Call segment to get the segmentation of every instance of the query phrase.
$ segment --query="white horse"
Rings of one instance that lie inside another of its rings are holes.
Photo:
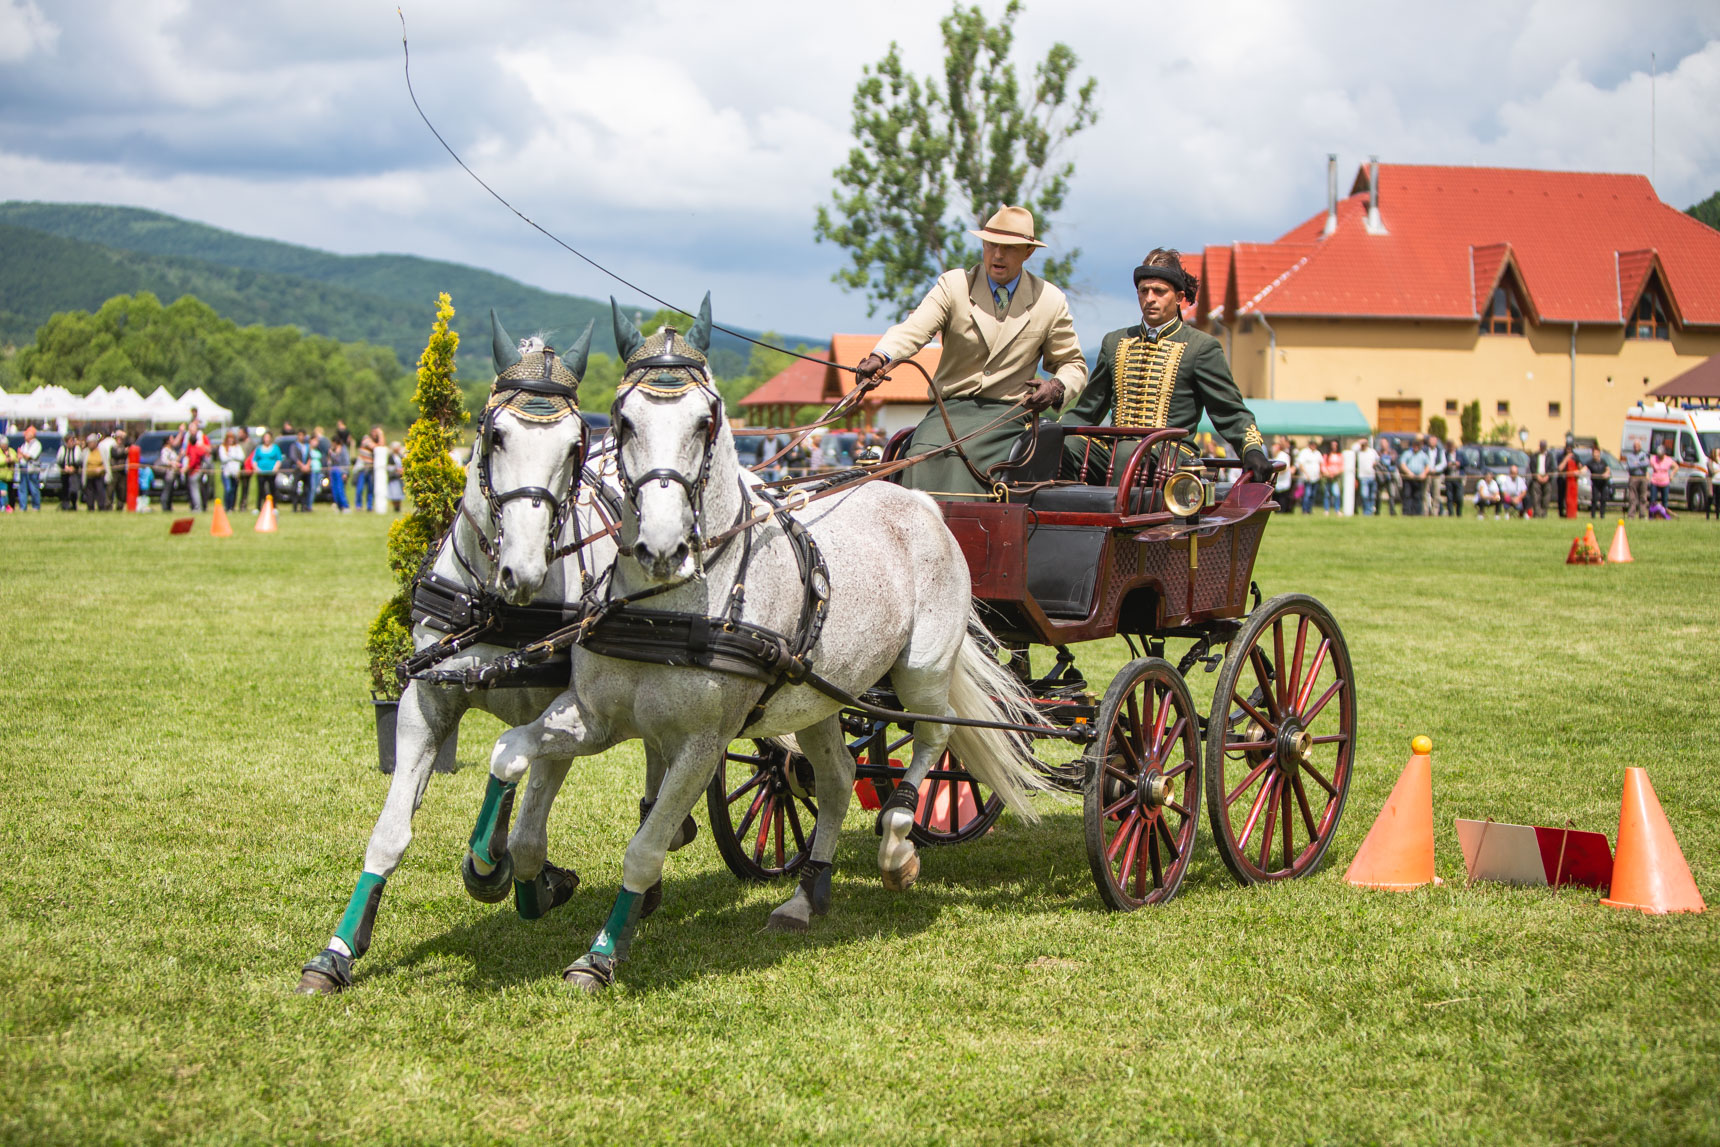
[[[579,601],[584,578],[611,565],[616,549],[612,536],[589,541],[581,555],[564,539],[590,539],[603,530],[601,475],[576,488],[586,437],[574,397],[590,351],[590,325],[563,356],[535,343],[518,349],[491,312],[496,379],[467,471],[461,511],[434,561],[426,600],[434,611],[438,589],[447,614],[458,615],[464,604],[488,594],[511,606],[537,606],[550,629],[560,621],[564,604]],[[365,854],[363,869],[345,914],[328,945],[301,969],[300,992],[333,993],[351,984],[352,962],[366,951],[384,884],[401,862],[439,750],[471,707],[482,709],[513,726],[533,720],[563,691],[563,681],[556,677],[539,686],[469,689],[455,680],[412,680],[401,694],[397,720],[395,773]],[[548,811],[569,762],[547,763],[520,801],[519,824],[508,833],[515,787],[491,780],[462,874],[473,897],[494,904],[513,890],[520,915],[534,919],[567,899],[579,882],[576,873],[546,863]],[[504,632],[468,646],[435,667],[452,675],[480,666],[512,648]],[[413,629],[413,647],[420,652],[463,628],[461,621],[420,617]],[[678,836],[677,846],[692,838],[688,819]],[[517,857],[525,879],[515,881]]]
[[[534,770],[565,771],[567,761],[637,737],[667,767],[654,805],[624,854],[621,892],[592,948],[563,972],[570,985],[596,992],[613,982],[615,963],[625,955],[649,890],[660,882],[666,852],[732,740],[794,734],[814,771],[819,808],[811,855],[793,897],[770,916],[771,927],[800,931],[829,908],[829,870],[856,771],[837,724],[840,702],[801,678],[795,652],[824,680],[855,696],[888,675],[905,710],[998,722],[1036,723],[1030,701],[992,653],[993,644],[973,613],[966,561],[930,497],[879,481],[801,510],[804,531],[786,525],[743,474],[705,360],[710,328],[707,305],[686,340],[668,327],[647,339],[613,307],[617,343],[628,365],[612,417],[623,497],[621,547],[607,589],[610,600],[637,599],[619,615],[646,624],[595,630],[572,654],[571,686],[537,720],[502,733],[492,756],[492,782],[513,785]],[[1019,815],[1035,819],[1026,790],[1045,787],[1023,738],[999,730],[921,722],[916,726],[909,782],[921,782],[948,746]],[[750,626],[784,636],[777,650],[795,678],[707,668],[722,637]],[[879,863],[888,887],[906,888],[920,867],[909,833],[914,805],[903,800],[884,809]],[[628,641],[650,642],[670,613],[690,620],[677,665],[634,660]],[[760,515],[766,520],[716,543],[737,524]],[[815,554],[794,536],[810,537]]]

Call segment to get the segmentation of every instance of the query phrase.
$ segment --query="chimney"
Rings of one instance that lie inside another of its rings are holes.
[[[1337,192],[1338,184],[1337,155],[1333,153],[1328,153],[1328,213],[1323,232],[1323,236],[1329,236],[1337,230]]]
[[[1368,234],[1381,235],[1388,233],[1382,221],[1379,203],[1379,164],[1377,156],[1369,156],[1369,206],[1366,218],[1366,230]]]

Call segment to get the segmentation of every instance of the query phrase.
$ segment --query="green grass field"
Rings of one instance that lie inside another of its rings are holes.
[[[1454,815],[1616,831],[1623,766],[1646,765],[1705,896],[1720,899],[1720,675],[1714,671],[1720,526],[1690,519],[1633,530],[1634,565],[1594,569],[1561,564],[1572,530],[1563,522],[1284,519],[1271,524],[1255,575],[1266,593],[1305,590],[1329,604],[1347,633],[1359,681],[1360,751],[1349,806],[1326,868],[1294,886],[1240,889],[1205,835],[1179,899],[1123,917],[1101,912],[1084,857],[1079,806],[1045,802],[1045,820],[1030,828],[1011,818],[979,843],[924,853],[922,882],[904,896],[880,888],[868,815],[854,811],[838,857],[835,912],[802,938],[760,931],[785,888],[742,886],[723,869],[707,835],[669,861],[664,908],[643,926],[619,988],[601,1001],[570,996],[558,977],[608,913],[639,790],[640,754],[618,750],[575,769],[552,819],[552,856],[586,880],[571,904],[537,924],[467,899],[456,871],[481,793],[495,721],[467,719],[458,774],[434,779],[354,988],[336,999],[293,995],[300,963],[323,945],[345,904],[383,794],[361,660],[362,630],[388,590],[381,518],[283,515],[279,534],[170,537],[163,518],[48,514],[0,518],[6,607],[1,705],[0,1138],[12,1142],[1176,1142],[1720,1142],[1720,913],[1658,919],[1600,908],[1592,891],[1465,887]],[[1433,736],[1439,887],[1401,895],[1355,891],[1340,878],[1404,763],[1412,734]],[[1127,655],[1112,642],[1081,650],[1098,685]]]

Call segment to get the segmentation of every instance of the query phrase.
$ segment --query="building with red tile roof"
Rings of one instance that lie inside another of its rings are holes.
[[[795,411],[807,406],[829,406],[848,394],[854,387],[853,367],[877,344],[881,334],[834,334],[829,349],[821,353],[821,362],[796,361],[738,403],[751,425],[790,425]],[[941,354],[941,345],[932,344],[911,357],[926,372],[926,376],[904,363],[895,365],[887,377],[862,401],[860,422],[878,426],[886,433],[916,425],[930,410],[926,379],[935,373]]]
[[[1558,442],[1568,430],[1617,446],[1625,411],[1650,389],[1720,351],[1720,233],[1661,201],[1643,176],[1489,168],[1380,164],[1361,167],[1346,198],[1339,199],[1334,159],[1327,208],[1272,242],[1207,247],[1200,257],[1197,323],[1223,338],[1243,394],[1261,398],[1356,401],[1381,430],[1426,430],[1429,417],[1442,416],[1455,437],[1461,407],[1480,401],[1484,428]]]

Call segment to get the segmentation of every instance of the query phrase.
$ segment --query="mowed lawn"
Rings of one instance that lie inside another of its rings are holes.
[[[571,995],[558,978],[608,913],[636,813],[642,757],[629,748],[576,767],[554,812],[551,856],[586,880],[570,905],[536,924],[467,899],[457,874],[497,723],[475,716],[463,727],[460,773],[434,779],[353,989],[335,999],[293,995],[300,964],[323,945],[346,902],[383,792],[362,666],[362,631],[388,590],[381,518],[282,515],[279,535],[206,536],[168,538],[164,518],[46,514],[0,518],[5,609],[0,672],[0,1139],[12,1142],[991,1142],[1720,1142],[1720,676],[1715,667],[1720,526],[1689,518],[1633,529],[1633,566],[1568,568],[1569,523],[1285,518],[1270,525],[1255,575],[1266,594],[1304,590],[1330,605],[1348,637],[1359,681],[1360,753],[1348,809],[1325,869],[1290,887],[1237,888],[1206,835],[1178,900],[1126,916],[1102,912],[1087,869],[1078,805],[1047,800],[1037,827],[1009,818],[979,843],[925,853],[922,882],[902,896],[880,888],[869,815],[854,810],[838,858],[834,913],[801,938],[760,931],[787,888],[741,885],[723,867],[707,835],[669,861],[664,908],[644,925],[616,990],[599,1001]],[[1454,815],[1615,831],[1624,766],[1645,764],[1713,913],[1662,919],[1604,909],[1591,891],[1465,886]],[[1439,887],[1401,895],[1352,890],[1341,878],[1420,732],[1433,737]],[[1108,642],[1080,650],[1097,690],[1127,655]]]

